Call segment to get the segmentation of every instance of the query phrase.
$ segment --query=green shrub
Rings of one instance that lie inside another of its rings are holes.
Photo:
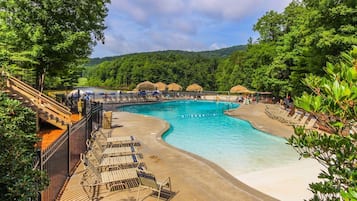
[[[35,145],[39,140],[35,132],[35,114],[30,109],[23,107],[19,101],[10,99],[4,94],[0,92],[0,146],[2,150],[0,153],[0,200],[27,200],[31,199],[35,200],[38,192],[44,189],[48,184],[48,179],[45,173],[37,169],[33,169],[33,162],[36,155],[36,150]]]

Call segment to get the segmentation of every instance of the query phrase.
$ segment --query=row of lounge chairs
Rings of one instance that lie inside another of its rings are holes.
[[[308,113],[304,112],[305,111],[295,110],[292,115],[291,109],[285,109],[282,107],[278,105],[266,105],[265,112],[270,118],[275,119],[283,123],[294,126],[303,126],[308,130],[315,130],[319,132],[320,133],[328,133],[332,131],[327,129],[323,126],[319,125],[317,119]],[[349,134],[353,134],[357,133],[357,123],[355,122],[349,126]]]
[[[283,123],[294,126],[303,126],[307,129],[313,129],[317,121],[317,119],[312,116],[308,113],[306,113],[302,111],[294,109],[296,111],[291,111],[292,109],[285,109],[278,105],[267,105],[265,109],[265,112],[270,118],[275,119]]]
[[[147,187],[157,194],[157,199],[164,195],[169,198],[172,192],[171,187],[171,181],[169,177],[163,182],[158,182],[153,174],[148,171],[143,160],[143,155],[138,151],[140,144],[138,140],[133,136],[124,136],[112,137],[110,132],[106,133],[99,129],[91,134],[91,138],[87,142],[88,151],[81,154],[81,158],[86,170],[83,176],[81,184],[87,193],[86,187],[90,187],[88,192],[92,193],[91,199],[98,195],[100,187],[105,186],[109,191],[137,188],[137,200],[139,200],[140,190]]]

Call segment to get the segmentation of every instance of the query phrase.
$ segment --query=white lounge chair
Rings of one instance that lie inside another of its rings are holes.
[[[93,150],[88,151],[86,155],[88,159],[93,159],[95,165],[101,169],[106,169],[104,170],[112,169],[116,169],[135,168],[140,166],[144,166],[144,162],[136,155],[134,154],[130,155],[106,157],[95,149],[91,149]]]
[[[292,120],[288,122],[289,125],[300,126],[304,126],[306,123],[310,115],[309,114],[305,114],[301,119],[296,120]]]
[[[93,149],[95,149],[100,153],[105,156],[118,156],[135,154],[139,154],[134,146],[130,146],[114,147],[104,147],[96,139],[91,141],[89,140],[87,140],[86,145],[87,143],[88,150]]]
[[[134,136],[124,136],[108,137],[110,136],[108,132],[108,134],[106,134],[100,130],[97,131],[92,133],[90,137],[98,139],[100,143],[108,147],[123,146],[133,146],[140,145],[139,140],[138,142]]]
[[[166,178],[163,182],[157,182],[155,177],[153,174],[143,171],[138,171],[139,182],[139,186],[137,194],[137,199],[135,200],[139,200],[140,192],[141,188],[153,190],[152,191],[151,195],[158,193],[157,194],[157,199],[158,201],[161,196],[166,196],[164,197],[168,200],[173,194],[171,187],[171,181],[170,177]]]
[[[300,120],[301,116],[302,115],[298,113],[296,112],[291,116],[288,115],[283,121],[285,123],[291,124],[289,123],[293,122],[296,122]]]
[[[315,118],[311,118],[309,122],[306,124],[305,129],[314,129],[315,123],[316,125],[317,119]]]
[[[90,160],[83,154],[82,153],[81,158],[81,159],[87,171],[84,177],[95,177],[94,181],[93,186],[105,185],[107,189],[111,190],[109,191],[116,190],[121,190],[125,189],[132,188],[139,186],[139,181],[137,173],[137,168],[120,169],[118,170],[100,172],[96,166],[92,164]]]

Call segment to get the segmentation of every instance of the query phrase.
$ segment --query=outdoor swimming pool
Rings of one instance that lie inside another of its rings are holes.
[[[298,160],[298,155],[290,146],[286,145],[285,139],[267,134],[255,129],[246,121],[224,115],[224,110],[235,108],[237,104],[225,102],[197,101],[174,101],[160,103],[140,105],[136,105],[121,107],[120,110],[129,112],[158,117],[165,120],[170,123],[171,128],[164,134],[163,139],[168,143],[176,147],[198,155],[215,163],[234,176],[249,172],[275,167],[284,164],[295,162]]]

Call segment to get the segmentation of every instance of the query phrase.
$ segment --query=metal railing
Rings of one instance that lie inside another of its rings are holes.
[[[34,163],[38,169],[44,170],[48,175],[50,182],[48,187],[40,193],[39,200],[46,201],[51,201],[57,199],[65,184],[69,178],[74,172],[80,161],[80,153],[86,152],[86,141],[90,136],[93,129],[98,127],[94,125],[101,125],[102,119],[103,104],[92,103],[90,109],[81,120],[72,125],[68,125],[66,130],[64,132],[55,142],[45,149],[41,150],[37,159]]]

